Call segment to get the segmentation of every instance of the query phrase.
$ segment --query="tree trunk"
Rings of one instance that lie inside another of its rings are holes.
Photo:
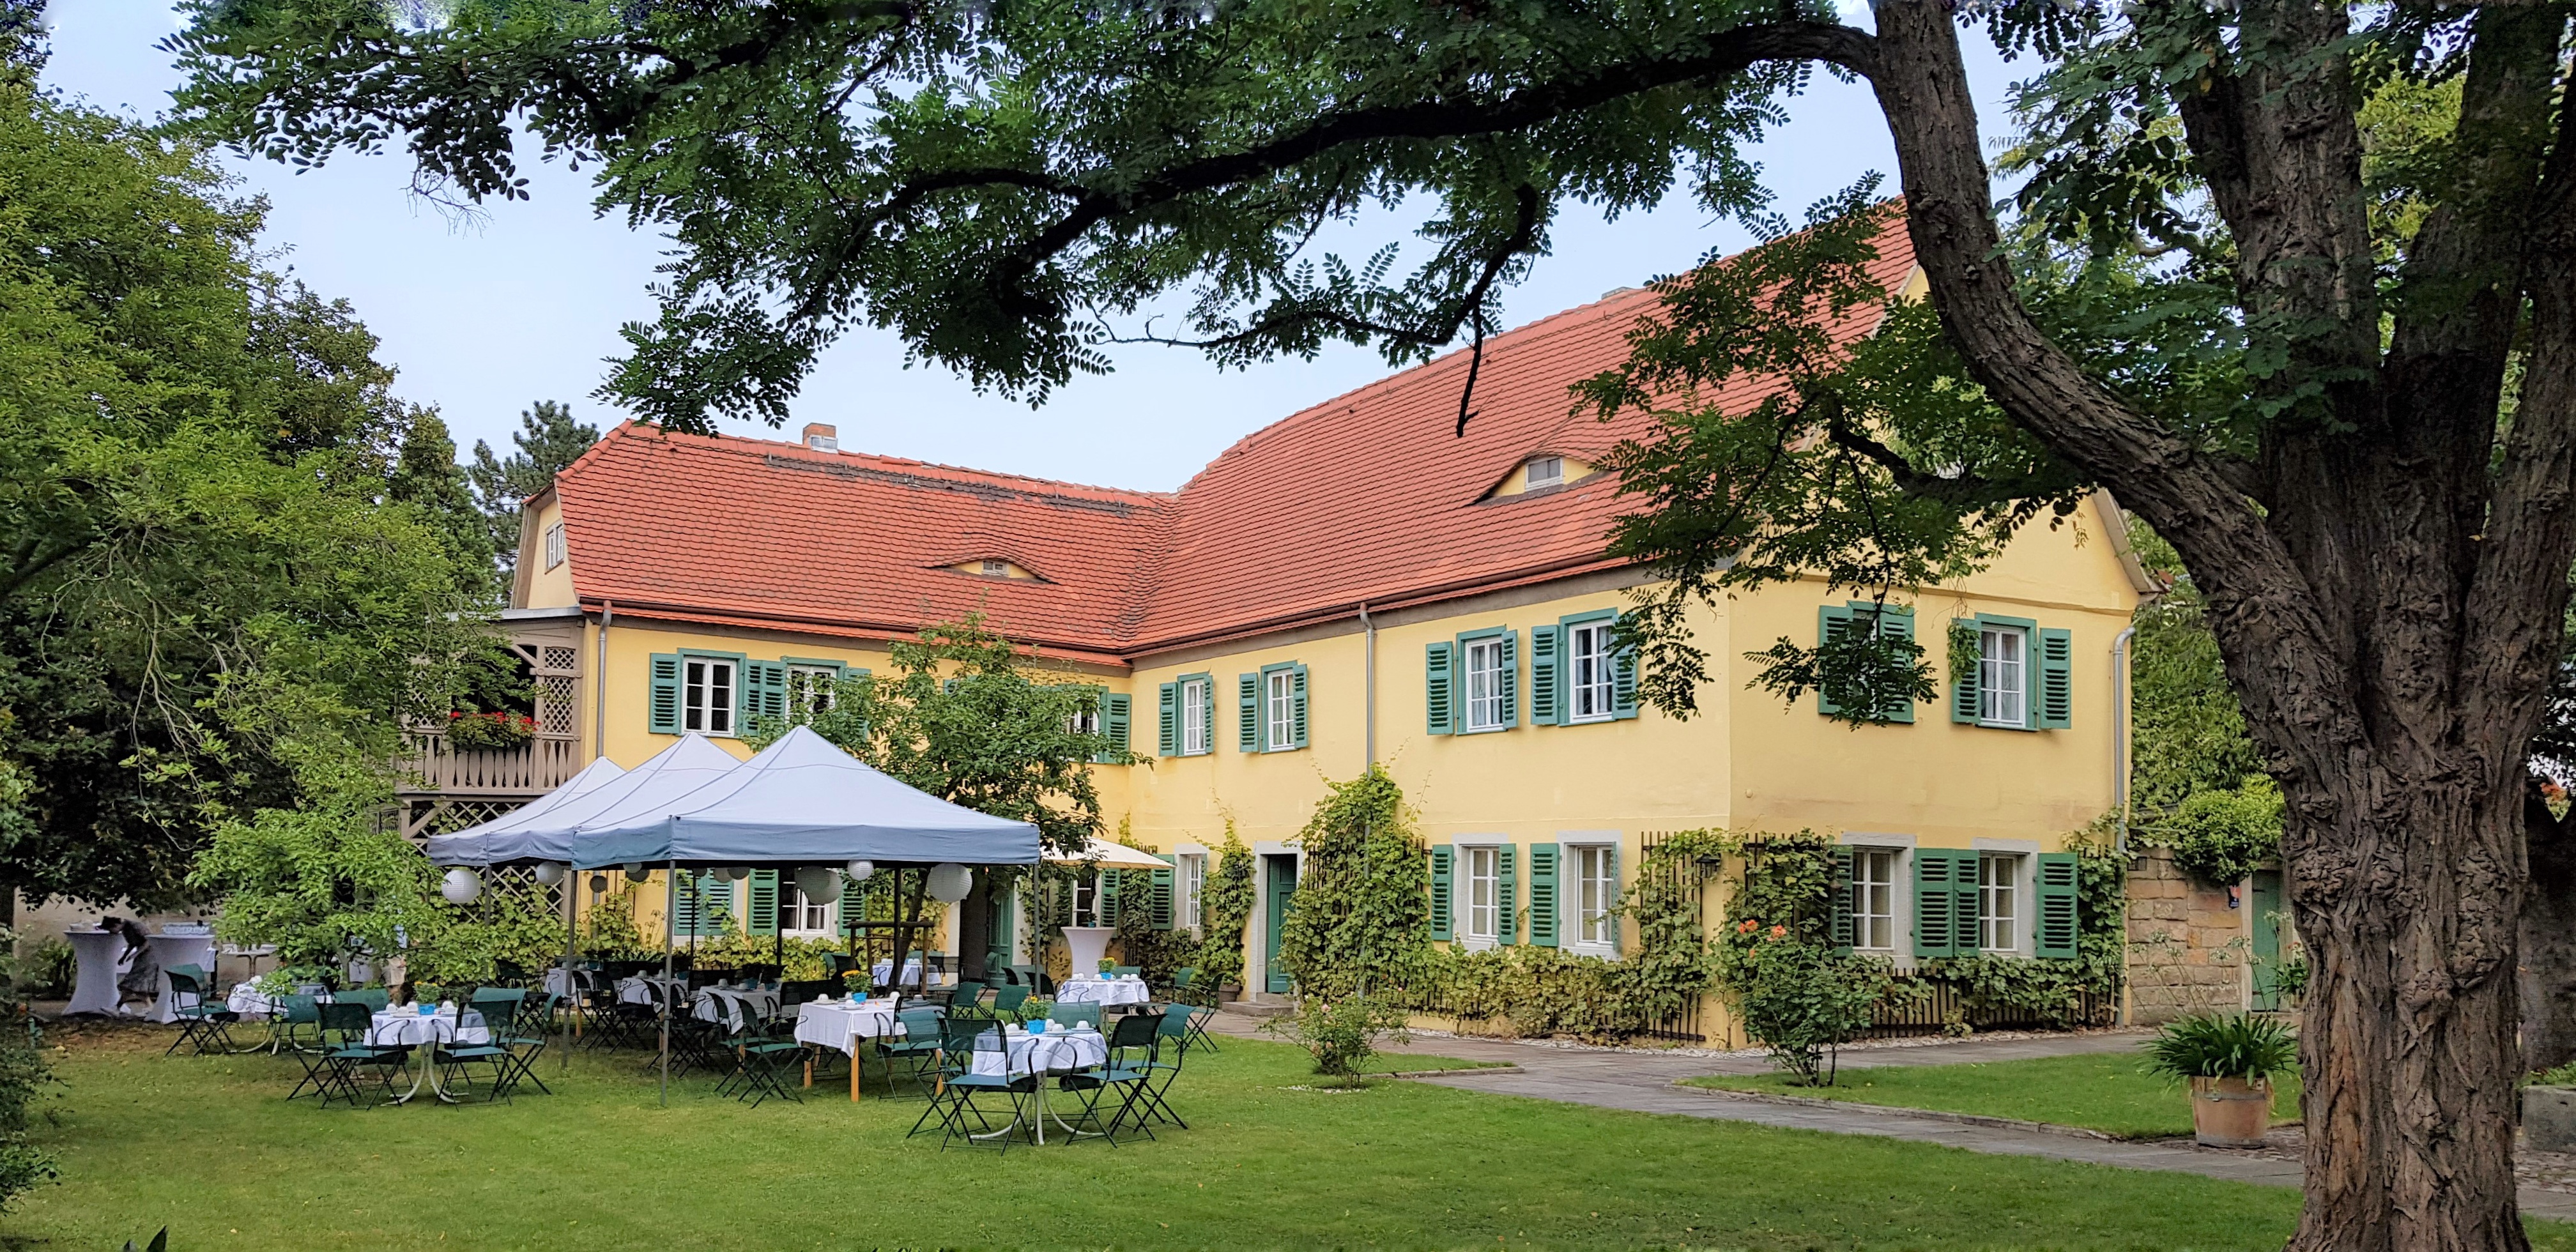
[[[2576,1060],[2576,821],[2563,820],[2551,812],[2536,778],[2528,780],[2524,806],[2527,853],[2530,875],[2520,918],[2521,1065],[2527,1071],[2546,1070]]]
[[[956,907],[961,910],[958,920],[958,960],[962,980],[983,981],[987,974],[986,957],[990,946],[992,881],[988,873],[978,871],[974,876],[969,894]]]

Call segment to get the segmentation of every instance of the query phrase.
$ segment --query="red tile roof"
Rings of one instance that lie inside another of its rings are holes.
[[[756,619],[863,634],[906,634],[923,622],[983,608],[1005,632],[1057,649],[1121,657],[1318,618],[1551,577],[1606,564],[1602,544],[1622,505],[1607,474],[1544,493],[1487,500],[1488,493],[1531,455],[1597,460],[1619,441],[1649,433],[1634,414],[1606,423],[1573,412],[1568,386],[1626,360],[1628,331],[1658,298],[1644,289],[1623,292],[1488,339],[1466,435],[1453,433],[1468,357],[1463,349],[1286,418],[1237,442],[1174,495],[1120,491],[741,438],[680,436],[624,425],[558,478],[577,592],[584,601],[714,620]],[[1875,275],[1894,291],[1914,264],[1902,224],[1881,237]],[[992,555],[1016,561],[1043,581],[979,578],[942,567]],[[1721,392],[1720,402],[1748,408],[1777,384],[1745,379]],[[1868,333],[1878,313],[1865,309],[1836,330],[1846,338]]]

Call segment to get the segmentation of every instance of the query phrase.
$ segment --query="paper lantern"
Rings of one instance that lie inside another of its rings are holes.
[[[794,875],[795,884],[807,902],[815,904],[828,904],[840,898],[843,890],[840,876],[828,868],[816,866],[798,868]]]
[[[534,869],[534,877],[539,884],[545,886],[554,886],[564,879],[568,867],[562,862],[545,861],[537,864]]]
[[[972,873],[966,866],[951,862],[934,866],[926,873],[925,894],[943,903],[953,904],[963,900],[971,891]]]
[[[609,881],[606,875],[601,873],[594,873],[589,880],[589,888],[594,896],[604,896],[609,888]]]
[[[629,882],[641,884],[648,881],[650,876],[648,870],[640,863],[628,863],[623,868],[625,876]]]
[[[848,862],[845,871],[847,877],[854,881],[864,881],[872,877],[875,868],[871,860],[853,860]]]
[[[753,871],[747,866],[731,866],[724,868],[720,871],[723,877],[730,881],[738,882],[747,879]]]
[[[447,872],[442,883],[442,894],[448,901],[460,905],[470,904],[479,898],[483,887],[479,879],[470,869],[456,868]]]

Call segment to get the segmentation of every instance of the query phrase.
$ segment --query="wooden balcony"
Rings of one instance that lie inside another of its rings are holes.
[[[406,772],[412,776],[403,785],[404,794],[454,797],[503,797],[532,798],[551,790],[576,774],[584,764],[576,738],[538,736],[520,749],[457,751],[449,748],[443,729],[407,734]]]

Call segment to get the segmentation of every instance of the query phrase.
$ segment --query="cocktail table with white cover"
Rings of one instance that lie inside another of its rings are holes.
[[[481,1012],[459,1009],[452,1004],[440,1006],[434,1013],[419,1013],[417,1006],[388,1008],[373,1015],[366,1042],[373,1047],[408,1046],[424,1048],[423,1063],[411,1089],[391,1102],[401,1104],[414,1098],[425,1082],[440,1101],[454,1103],[437,1078],[435,1046],[450,1043],[476,1045],[491,1043],[491,1035]]]
[[[122,936],[116,932],[99,929],[73,929],[64,931],[64,936],[74,950],[77,962],[77,975],[74,993],[64,1011],[65,1015],[83,1014],[118,1015],[121,1011],[121,997],[118,984],[118,965],[122,950]]]
[[[1093,1003],[1110,1006],[1148,1003],[1152,998],[1150,985],[1141,978],[1070,978],[1060,985],[1055,1000],[1060,1003]]]
[[[852,1100],[859,1099],[861,1070],[857,1052],[865,1039],[902,1038],[906,1033],[897,1014],[898,1001],[893,997],[872,1001],[812,1001],[800,1006],[794,1037],[798,1042],[841,1051],[851,1057]],[[812,1082],[809,1063],[806,1083]]]
[[[153,953],[157,967],[165,972],[150,1020],[165,1023],[176,1021],[181,1001],[166,973],[183,965],[192,965],[204,972],[204,981],[210,984],[214,979],[216,949],[210,929],[201,925],[166,928],[147,936],[147,944]]]
[[[1044,1144],[1045,1122],[1052,1118],[1067,1134],[1087,1134],[1056,1117],[1046,1105],[1047,1075],[1069,1073],[1104,1065],[1108,1057],[1105,1037],[1091,1029],[1052,1029],[1034,1033],[1014,1025],[1005,1029],[1006,1054],[977,1050],[970,1065],[973,1073],[987,1076],[1036,1077],[1037,1115],[1034,1128],[1038,1143]]]

